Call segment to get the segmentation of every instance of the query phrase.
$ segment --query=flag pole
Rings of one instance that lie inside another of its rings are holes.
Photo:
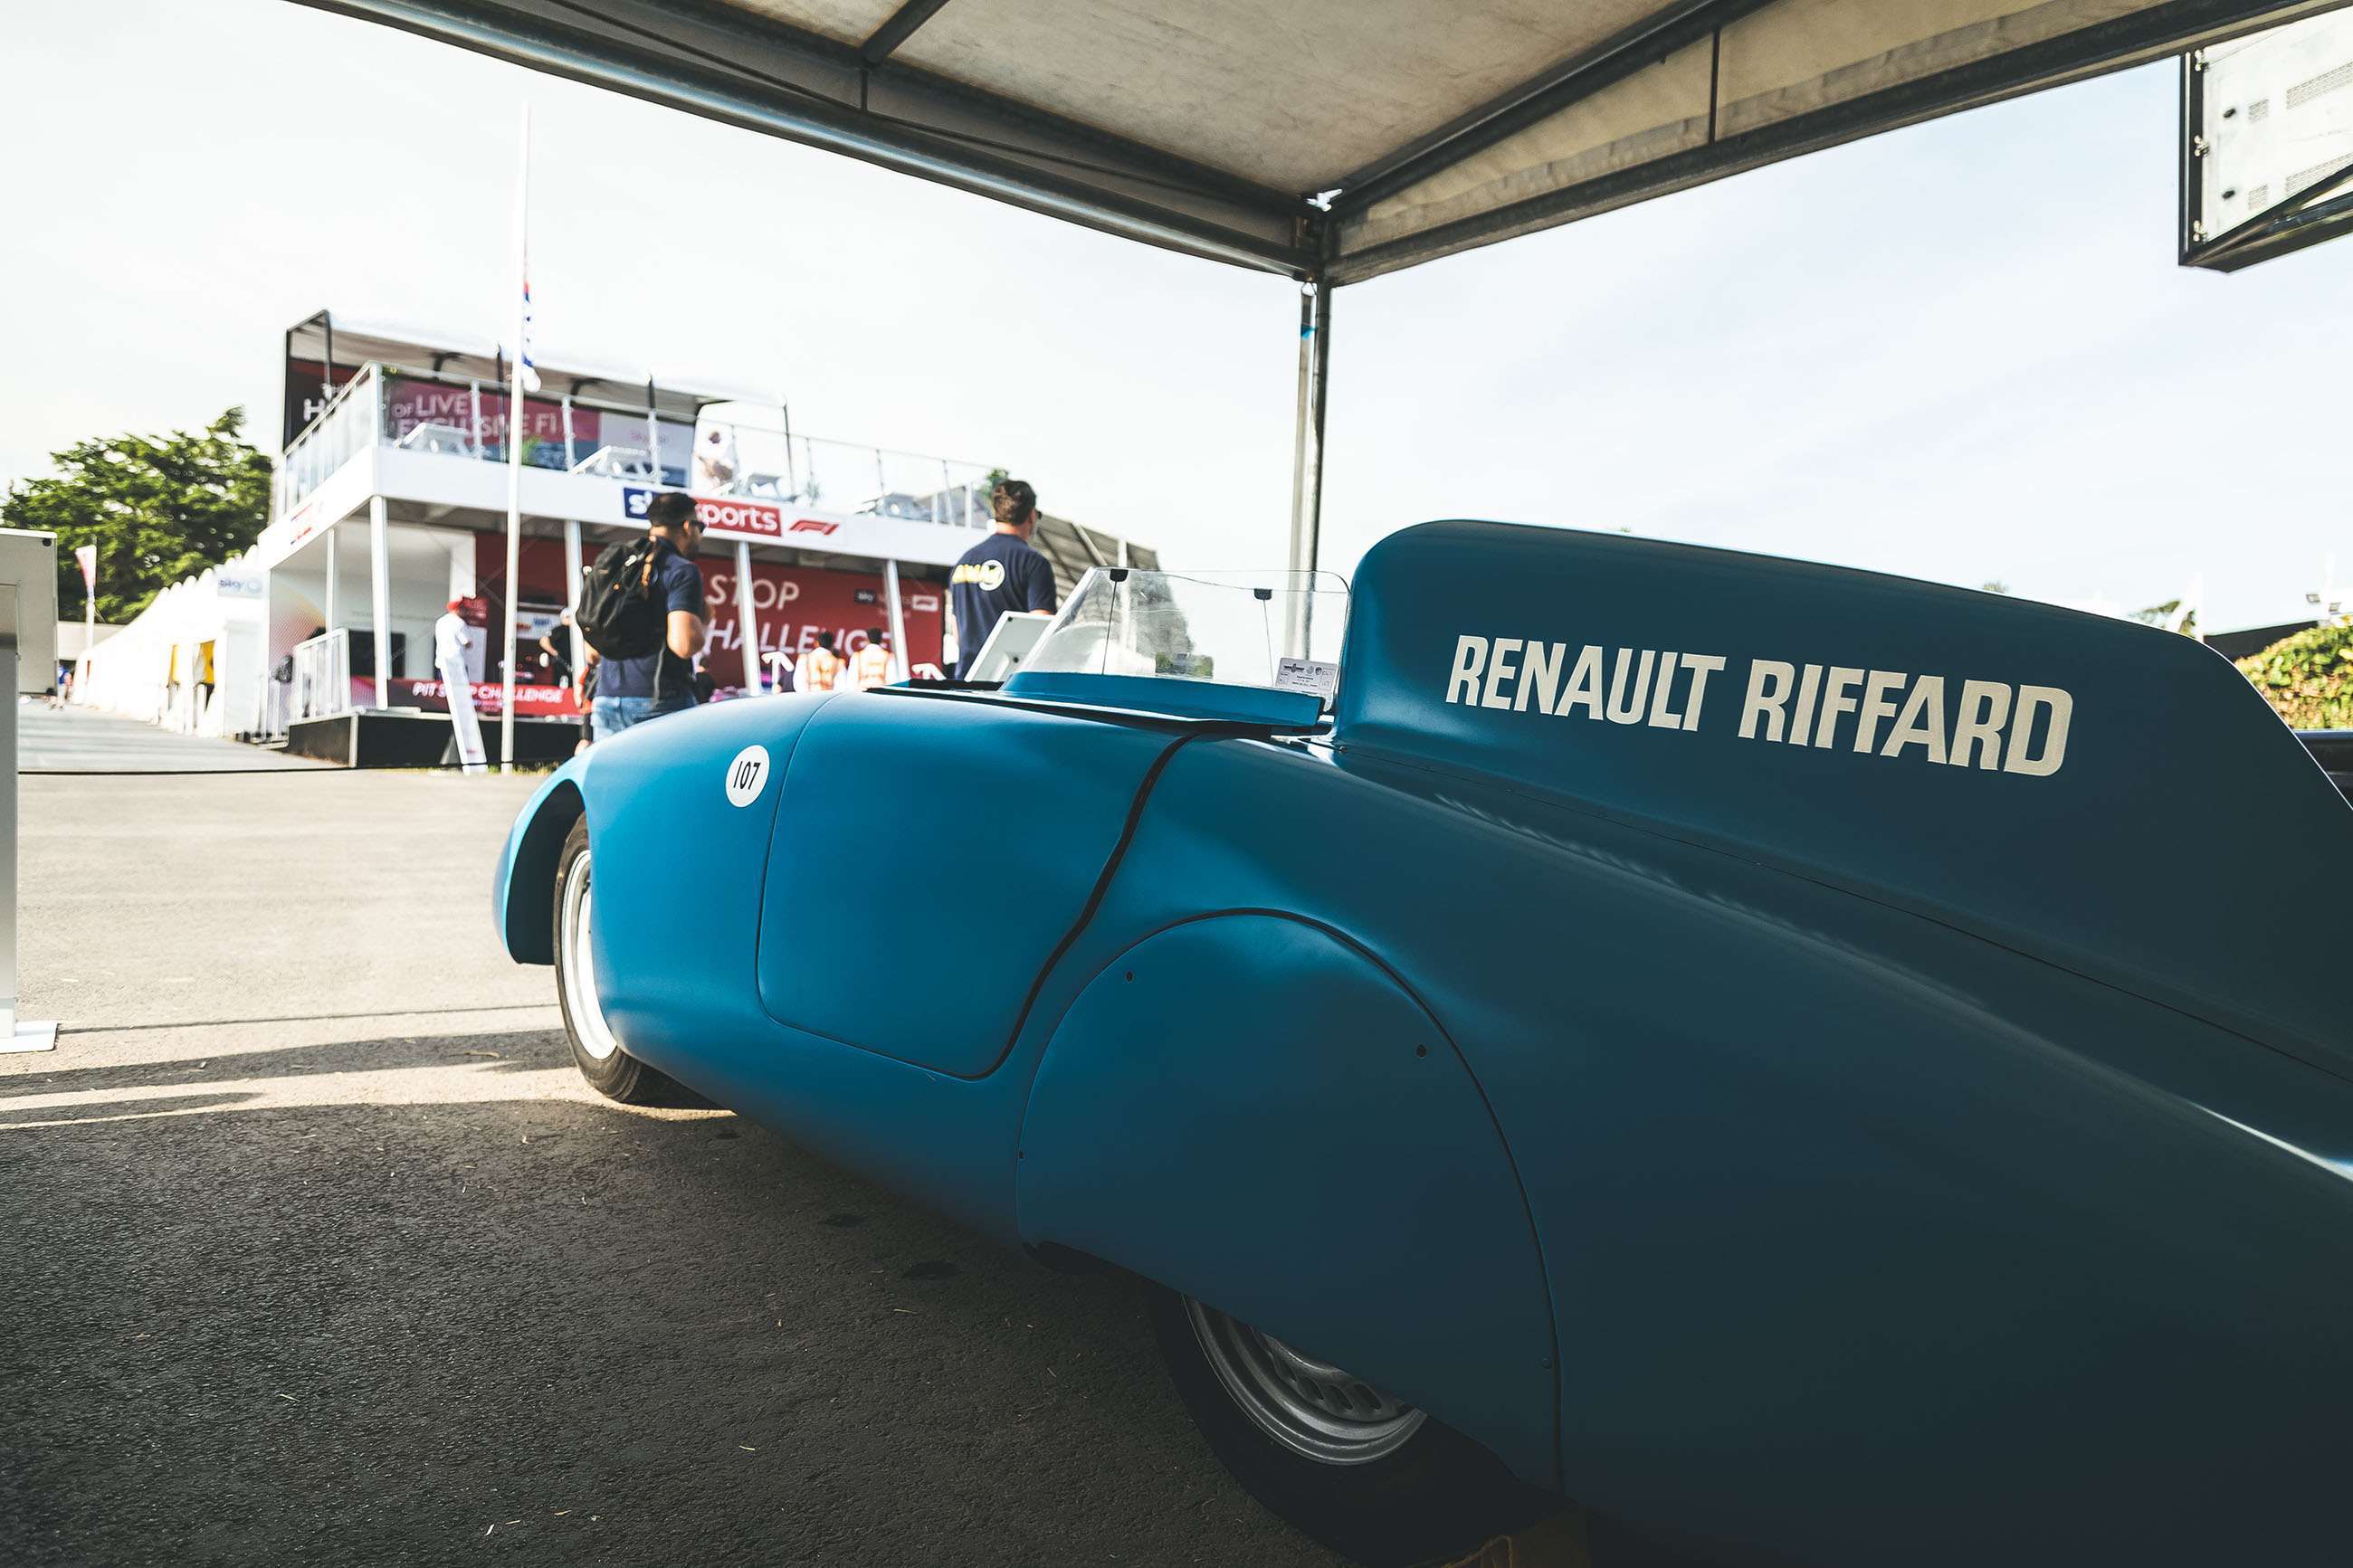
[[[530,308],[527,237],[528,175],[530,150],[530,105],[523,103],[516,193],[516,253],[517,275],[515,348],[510,369],[510,409],[506,434],[509,476],[504,588],[504,658],[501,730],[501,770],[513,772],[518,643],[522,453],[525,429],[523,394],[529,351]]]

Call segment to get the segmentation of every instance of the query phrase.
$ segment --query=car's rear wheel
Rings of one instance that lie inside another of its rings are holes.
[[[1155,1331],[1181,1399],[1219,1460],[1255,1498],[1303,1533],[1371,1568],[1447,1561],[1560,1508],[1560,1501],[1514,1479],[1492,1453],[1418,1409],[1198,1300],[1152,1286]]]
[[[592,934],[594,928],[594,876],[585,816],[574,824],[559,858],[554,897],[557,987],[568,1042],[577,1068],[589,1085],[609,1099],[627,1103],[646,1103],[666,1097],[670,1080],[626,1053],[606,1016],[597,994]]]

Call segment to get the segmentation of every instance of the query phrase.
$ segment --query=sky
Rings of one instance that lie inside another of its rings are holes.
[[[522,104],[533,110],[532,254],[539,355],[781,389],[800,432],[1003,466],[1036,483],[1046,508],[1156,546],[1172,566],[1280,566],[1288,531],[1298,293],[1289,281],[1175,255],[282,0],[82,0],[13,11],[0,84],[0,142],[12,148],[0,268],[0,483],[48,471],[47,454],[87,435],[197,426],[235,403],[274,445],[283,329],[315,310],[502,338],[511,314],[515,149]],[[2202,590],[2210,629],[2295,619],[2335,552],[2339,583],[2352,578],[2353,241],[2323,246],[2225,278],[2175,266],[2177,74],[2165,63],[1958,116],[1340,290],[1334,310],[1323,561],[1345,573],[1377,537],[1429,517],[1486,517],[1615,530],[2131,608]]]

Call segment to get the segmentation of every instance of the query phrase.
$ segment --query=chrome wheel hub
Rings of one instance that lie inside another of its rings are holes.
[[[1410,1438],[1426,1418],[1426,1412],[1401,1403],[1346,1372],[1301,1353],[1281,1341],[1187,1297],[1184,1303],[1197,1341],[1229,1395],[1258,1427],[1291,1449],[1324,1464],[1345,1465],[1366,1463],[1394,1452]]]
[[[593,915],[591,861],[583,854],[565,884],[561,911],[560,952],[565,991],[577,1045],[586,1056],[599,1062],[608,1059],[619,1047],[604,1015],[596,989],[591,940]]]

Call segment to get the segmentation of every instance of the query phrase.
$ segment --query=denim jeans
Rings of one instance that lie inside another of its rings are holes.
[[[591,702],[591,722],[594,740],[601,742],[650,719],[688,707],[691,703],[670,702],[658,709],[656,698],[649,696],[597,696]]]

